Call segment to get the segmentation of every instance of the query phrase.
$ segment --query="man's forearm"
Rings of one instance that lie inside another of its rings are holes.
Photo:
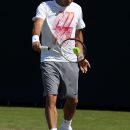
[[[43,20],[38,18],[37,18],[34,23],[32,31],[32,35],[36,35],[40,36],[41,32],[41,29],[43,25]]]
[[[76,36],[74,36],[82,42],[84,41],[83,36],[82,30],[76,30]]]

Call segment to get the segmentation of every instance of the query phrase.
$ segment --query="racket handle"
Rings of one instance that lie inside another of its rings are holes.
[[[43,50],[49,50],[49,47],[47,46],[41,46],[40,49]]]

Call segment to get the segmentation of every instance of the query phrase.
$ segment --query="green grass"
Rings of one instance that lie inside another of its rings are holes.
[[[89,110],[77,110],[77,111],[74,117],[72,124],[74,130],[130,130],[130,112],[109,111],[105,111]],[[48,130],[44,114],[44,109],[40,108],[36,108],[10,107],[0,107],[0,130]],[[60,126],[61,122],[63,119],[63,114],[61,109],[58,109],[58,127]]]

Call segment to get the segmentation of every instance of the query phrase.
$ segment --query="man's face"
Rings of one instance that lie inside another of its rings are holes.
[[[57,3],[62,6],[68,6],[70,4],[72,4],[70,3],[74,1],[72,0],[56,0]]]

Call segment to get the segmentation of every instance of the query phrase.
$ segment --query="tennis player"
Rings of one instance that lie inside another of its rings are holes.
[[[57,96],[60,96],[67,99],[63,109],[64,115],[63,123],[61,125],[60,130],[72,130],[71,124],[76,108],[78,101],[78,82],[79,72],[80,68],[83,73],[87,73],[88,69],[90,66],[89,62],[85,59],[79,63],[67,61],[63,56],[56,52],[51,50],[52,51],[41,51],[41,45],[44,45],[52,47],[55,45],[56,41],[60,42],[68,38],[76,38],[82,41],[83,43],[83,38],[82,29],[85,28],[85,24],[82,18],[82,10],[80,6],[71,0],[52,0],[54,1],[49,1],[43,2],[38,6],[36,11],[36,15],[33,19],[34,23],[32,31],[33,36],[32,37],[32,46],[35,52],[41,52],[41,63],[40,65],[42,74],[42,78],[44,89],[44,96],[46,96],[46,102],[45,111],[46,119],[48,124],[49,130],[57,130],[57,110],[56,108]],[[75,58],[72,53],[71,58]],[[41,35],[41,39],[39,38]]]

